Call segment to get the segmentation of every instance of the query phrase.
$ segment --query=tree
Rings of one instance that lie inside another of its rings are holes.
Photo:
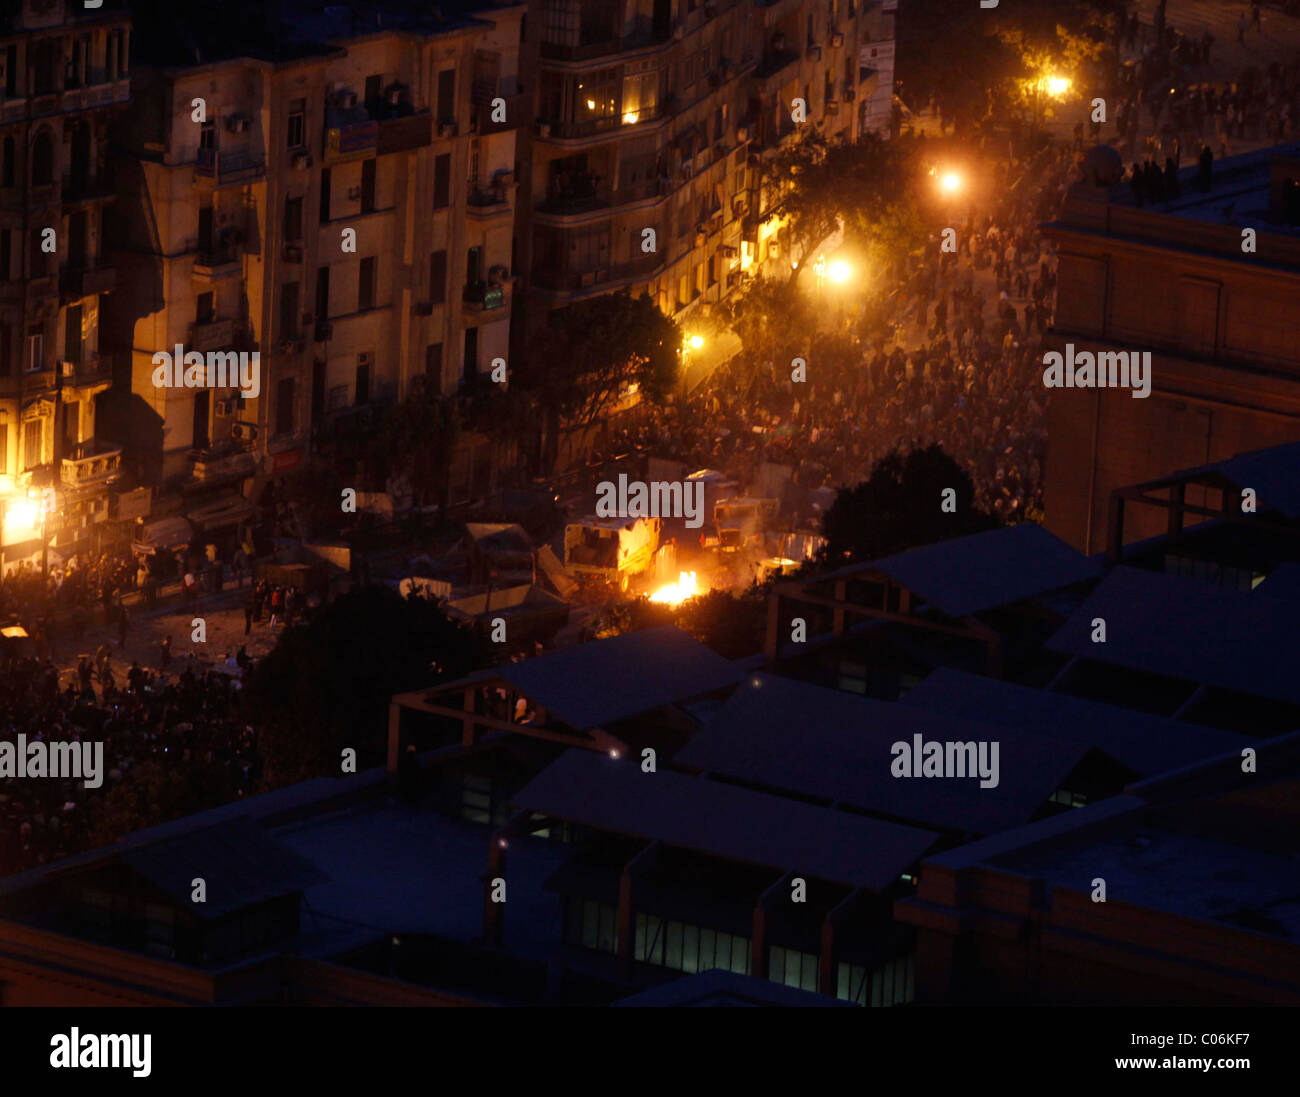
[[[551,463],[558,448],[560,430],[565,427],[589,428],[603,418],[634,385],[642,400],[660,403],[671,391],[677,377],[681,335],[676,323],[662,314],[647,293],[635,298],[622,291],[581,301],[550,314],[550,323],[538,335],[516,378],[520,387],[534,399],[546,418],[547,460]]]
[[[823,533],[827,540],[822,559],[829,564],[872,560],[918,546],[997,528],[998,520],[973,506],[974,486],[968,474],[937,443],[905,454],[897,449],[877,462],[866,482],[841,490],[823,520]],[[950,512],[943,508],[945,490],[956,491]]]
[[[254,666],[244,693],[251,721],[258,728],[268,781],[273,787],[340,772],[341,750],[355,748],[360,769],[384,762],[388,706],[392,695],[463,675],[491,663],[492,650],[485,640],[448,618],[438,606],[420,599],[405,599],[389,589],[371,586],[350,592],[315,612],[306,625],[286,630],[275,649]]]
[[[385,474],[385,478],[408,477],[417,500],[421,504],[431,498],[441,503],[446,495],[448,473],[459,430],[459,426],[453,403],[421,388],[385,410],[370,438],[370,455]]]

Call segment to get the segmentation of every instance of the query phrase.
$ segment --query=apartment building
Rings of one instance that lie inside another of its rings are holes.
[[[816,126],[829,136],[855,140],[870,115],[864,109],[882,74],[862,63],[864,45],[892,38],[892,6],[845,0],[707,0],[541,0],[534,127],[524,189],[530,206],[519,229],[531,249],[529,329],[543,321],[546,312],[585,297],[622,289],[651,294],[663,312],[682,320],[724,296],[753,265],[777,257],[761,219],[763,164],[800,125]]]
[[[122,284],[129,307],[115,318],[131,367],[116,426],[139,445],[139,472],[146,482],[214,486],[287,472],[332,442],[365,436],[379,407],[418,390],[447,393],[507,353],[511,305],[514,130],[524,111],[515,89],[522,5],[496,7],[481,18],[472,11],[394,3],[357,9],[285,2],[234,35],[195,25],[192,38],[203,45],[196,63],[183,63],[165,38],[137,74],[138,95],[152,107],[135,113],[120,133],[131,162],[123,180]],[[155,353],[190,350],[257,353],[260,366],[258,391],[154,386]],[[182,25],[217,15],[183,12]]]
[[[112,374],[100,344],[101,305],[116,283],[103,246],[103,218],[113,195],[107,152],[110,123],[130,98],[131,22],[122,10],[88,10],[78,2],[26,0],[3,5],[0,35],[0,494],[4,499],[3,550],[5,567],[24,559],[38,559],[46,539],[63,555],[92,546],[92,533],[109,515],[108,487],[119,476],[120,448],[97,439],[97,397],[109,387]]]
[[[1174,468],[1207,465],[1247,450],[1300,440],[1300,343],[1290,317],[1300,290],[1300,248],[1297,244],[1296,180],[1300,178],[1300,146],[1286,145],[1219,160],[1206,181],[1193,168],[1182,171],[1180,198],[1139,208],[1129,185],[1076,185],[1068,195],[1061,217],[1044,228],[1059,250],[1057,301],[1049,348],[1105,355],[1150,353],[1150,397],[1135,399],[1127,388],[1058,388],[1048,400],[1049,449],[1045,489],[1047,524],[1060,537],[1089,553],[1105,549],[1112,492],[1166,475]],[[1149,507],[1133,515],[1123,534],[1128,541],[1164,534],[1167,516]],[[1204,487],[1189,485],[1185,503],[1217,508]]]

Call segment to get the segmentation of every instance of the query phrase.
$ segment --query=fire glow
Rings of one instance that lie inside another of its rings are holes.
[[[674,583],[667,584],[651,594],[649,600],[655,603],[674,605],[680,604],[691,598],[703,593],[698,584],[696,571],[683,571],[679,573],[679,579]]]

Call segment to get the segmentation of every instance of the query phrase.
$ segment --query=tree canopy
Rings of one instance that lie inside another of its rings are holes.
[[[877,462],[866,482],[841,490],[823,520],[823,533],[827,540],[822,559],[831,564],[871,560],[919,546],[996,528],[1000,525],[994,517],[973,507],[974,486],[969,474],[937,444],[905,453],[896,449]],[[941,506],[946,488],[956,491],[951,513]]]

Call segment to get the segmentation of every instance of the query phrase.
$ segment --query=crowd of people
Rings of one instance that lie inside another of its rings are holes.
[[[240,713],[239,675],[252,664],[246,656],[228,656],[218,667],[205,671],[188,658],[178,674],[164,669],[171,657],[164,651],[155,670],[133,662],[118,681],[102,647],[93,668],[86,659],[62,687],[55,664],[30,657],[8,659],[0,671],[0,736],[13,743],[21,733],[29,741],[103,743],[102,785],[93,789],[73,779],[0,778],[0,877],[75,853],[112,838],[116,820],[104,818],[114,790],[138,777],[141,767],[156,763],[164,781],[182,780],[185,811],[198,810],[244,796],[257,789],[261,776],[256,734]]]

